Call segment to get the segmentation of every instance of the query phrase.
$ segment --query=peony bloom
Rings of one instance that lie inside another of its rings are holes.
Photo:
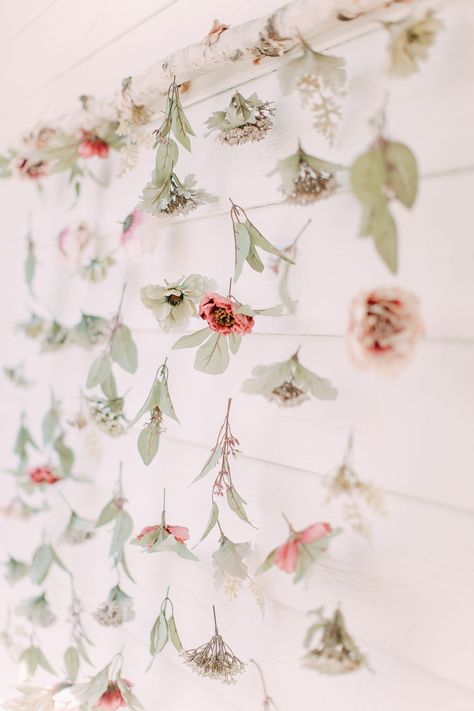
[[[296,571],[299,555],[299,548],[301,544],[309,544],[324,538],[333,531],[330,524],[324,522],[313,524],[302,531],[294,534],[290,540],[276,549],[274,561],[277,566],[286,572],[292,573]]]
[[[79,156],[86,159],[95,156],[102,158],[107,158],[109,154],[109,147],[106,141],[105,141],[92,132],[82,130],[82,134],[77,151]]]
[[[98,711],[116,711],[120,708],[128,705],[124,699],[116,683],[110,682],[106,691],[101,696],[93,708]],[[132,685],[128,680],[123,679],[124,682],[130,689]]]
[[[199,311],[199,316],[204,320],[206,320],[210,329],[224,335],[232,333],[239,335],[247,334],[252,330],[254,323],[254,318],[245,314],[237,312],[237,304],[229,298],[220,295],[216,293],[213,293],[204,295],[200,302]]]
[[[411,358],[416,344],[424,331],[419,308],[419,301],[415,295],[398,287],[383,287],[366,292],[362,292],[353,300],[350,311],[350,317],[347,337],[349,350],[356,364],[363,368],[373,367],[382,372],[396,372],[403,368]]]
[[[144,307],[150,310],[162,329],[167,332],[175,328],[181,328],[186,325],[190,317],[197,316],[196,305],[202,297],[204,293],[215,286],[214,282],[198,274],[192,274],[187,277],[178,281],[169,283],[165,280],[165,285],[149,284],[141,288],[140,297]]]
[[[53,472],[52,468],[47,465],[43,465],[45,466],[35,467],[29,470],[28,475],[32,483],[40,485],[43,484],[54,484],[61,480],[61,477],[56,476]]]

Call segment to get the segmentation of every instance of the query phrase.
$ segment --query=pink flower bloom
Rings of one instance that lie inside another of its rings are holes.
[[[137,540],[141,540],[146,534],[157,531],[160,527],[159,525],[151,525],[153,526],[148,526],[142,529],[142,530],[136,537]]]
[[[134,210],[126,216],[125,220],[122,224],[122,232],[120,236],[120,243],[122,246],[127,245],[130,241],[134,239],[136,230],[139,225],[143,222],[144,218],[144,214],[140,211]]]
[[[92,132],[83,130],[81,139],[79,143],[77,151],[79,156],[83,158],[90,158],[94,156],[97,156],[101,158],[107,158],[109,153],[109,146],[105,141]]]
[[[299,555],[299,546],[302,544],[310,544],[325,537],[331,533],[332,529],[329,523],[323,522],[313,524],[301,531],[292,533],[289,540],[275,551],[274,563],[285,572],[291,573],[295,572],[297,566]]]
[[[397,287],[389,287],[363,292],[353,299],[350,311],[350,320],[347,334],[349,351],[355,363],[362,368],[373,367],[381,371],[390,372],[397,372],[411,359],[416,344],[422,335],[424,330],[421,318],[418,299],[414,294]]]
[[[18,156],[14,161],[12,165],[13,172],[19,177],[33,180],[37,180],[50,174],[51,167],[50,162],[43,160],[36,160],[20,156]]]
[[[164,529],[177,540],[179,543],[183,543],[190,538],[189,530],[187,527],[167,525]]]
[[[116,683],[110,682],[106,691],[102,695],[94,707],[98,711],[115,711],[122,707],[127,706],[127,704],[118,688]],[[132,685],[128,680],[123,679],[124,682],[130,689]]]
[[[57,477],[50,466],[46,465],[41,467],[36,467],[29,470],[28,475],[31,481],[35,484],[54,484],[59,481],[60,481],[61,477]]]
[[[224,335],[231,333],[235,333],[241,335],[248,333],[252,330],[254,323],[254,317],[236,313],[235,310],[236,304],[230,299],[215,293],[203,295],[200,303],[199,312],[199,316],[204,320],[206,320],[210,329]]]

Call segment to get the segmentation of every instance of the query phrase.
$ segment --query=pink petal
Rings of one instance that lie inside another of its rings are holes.
[[[319,522],[315,523],[301,531],[299,539],[302,543],[311,543],[315,541],[319,540],[327,536],[332,530],[331,525],[326,522]]]
[[[167,526],[166,529],[170,535],[174,536],[178,542],[182,543],[190,538],[189,528],[181,526]]]
[[[296,570],[299,552],[298,549],[298,543],[296,540],[292,540],[284,544],[277,549],[274,560],[277,566],[286,572],[291,573]]]

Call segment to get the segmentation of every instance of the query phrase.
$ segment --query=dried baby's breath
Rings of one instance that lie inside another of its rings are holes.
[[[315,633],[321,633],[318,645],[310,650],[303,658],[303,665],[307,667],[329,675],[342,674],[357,670],[366,663],[365,657],[360,651],[345,627],[344,619],[340,609],[337,609],[331,619],[324,617],[322,608],[310,613],[317,615],[318,621],[309,628],[305,641],[305,646],[309,647]]]

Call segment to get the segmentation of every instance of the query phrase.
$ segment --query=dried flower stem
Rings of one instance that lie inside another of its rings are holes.
[[[273,700],[268,693],[265,680],[262,669],[255,659],[248,660],[255,665],[258,671],[260,678],[263,690],[264,696],[263,703],[263,707],[264,711],[270,711],[271,707],[278,711],[277,707]]]

